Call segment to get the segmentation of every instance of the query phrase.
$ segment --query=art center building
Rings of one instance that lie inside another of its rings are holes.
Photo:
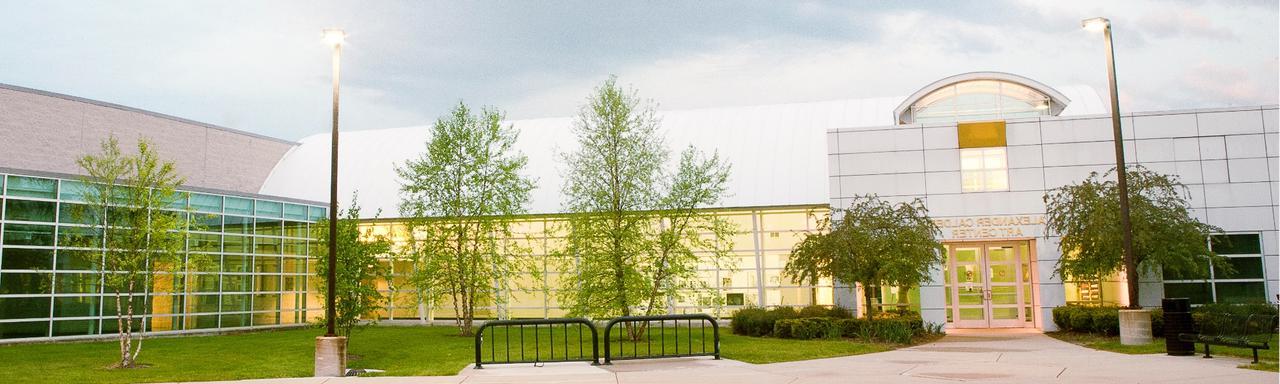
[[[1021,76],[996,72],[973,72],[941,79],[908,96],[659,112],[665,144],[675,152],[689,145],[717,153],[732,166],[729,199],[705,212],[725,216],[742,230],[734,239],[735,269],[704,265],[701,274],[720,301],[688,300],[667,303],[669,312],[707,312],[725,317],[742,306],[819,305],[906,307],[950,328],[1024,327],[1052,331],[1051,309],[1066,304],[1127,304],[1122,277],[1092,281],[1066,281],[1052,272],[1060,255],[1055,238],[1044,233],[1044,193],[1114,167],[1111,116],[1097,92],[1087,86],[1049,86]],[[151,329],[158,332],[201,332],[297,325],[321,314],[308,229],[327,206],[329,134],[286,141],[121,106],[11,86],[0,87],[0,172],[6,175],[0,261],[0,339],[9,341],[92,336],[115,331],[101,286],[60,285],[59,281],[93,280],[93,270],[71,269],[73,256],[94,250],[61,247],[57,238],[75,223],[61,223],[56,212],[75,198],[60,194],[77,179],[74,158],[96,151],[98,141],[113,133],[125,144],[146,136],[187,175],[191,206],[218,215],[218,231],[200,234],[187,251],[218,255],[220,266],[178,285],[155,287]],[[1277,223],[1280,142],[1276,106],[1129,113],[1122,116],[1127,161],[1178,177],[1189,189],[1194,217],[1223,228],[1230,243],[1208,238],[1215,251],[1228,257],[1238,273],[1199,282],[1144,275],[1139,303],[1155,307],[1161,297],[1191,297],[1195,303],[1275,301],[1280,288]],[[942,232],[947,262],[934,270],[932,281],[916,288],[877,287],[877,301],[862,303],[857,288],[826,280],[814,286],[796,285],[781,275],[792,247],[836,207],[846,207],[852,197],[870,194],[892,201],[923,200]],[[399,182],[393,169],[424,150],[430,126],[341,132],[339,192],[346,200],[357,190],[370,229],[396,237],[402,232],[397,210]],[[575,146],[569,117],[508,121],[521,135],[515,147],[528,156],[527,174],[537,179],[528,213],[514,224],[515,239],[536,256],[552,258],[561,236],[556,224],[563,219],[559,155]],[[501,299],[477,312],[484,318],[562,317],[556,291],[571,287],[550,269],[519,279],[542,279],[543,291],[515,290],[516,282],[494,285]],[[453,317],[449,303],[426,304],[406,285],[412,263],[387,259],[397,277],[378,286],[392,297],[386,308],[370,317],[419,320]]]

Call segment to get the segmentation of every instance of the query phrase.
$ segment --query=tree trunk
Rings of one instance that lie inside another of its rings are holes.
[[[875,294],[873,286],[869,284],[863,283],[863,287],[864,305],[866,308],[866,318],[870,319],[874,316],[875,310],[872,304],[872,300],[875,296]]]
[[[127,368],[129,364],[129,351],[124,332],[124,322],[121,305],[122,297],[118,287],[112,291],[115,293],[115,297],[117,324],[117,330],[119,342],[120,358],[118,365],[119,368]]]

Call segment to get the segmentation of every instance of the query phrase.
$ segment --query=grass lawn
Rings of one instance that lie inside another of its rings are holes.
[[[117,383],[230,380],[257,378],[303,377],[312,375],[314,338],[322,334],[322,330],[310,328],[210,336],[167,337],[145,340],[139,361],[149,367],[128,370],[108,369],[118,355],[118,345],[115,341],[9,345],[0,346],[0,361],[6,366],[0,373],[0,383],[59,383],[78,382]],[[455,375],[474,359],[474,338],[456,336],[456,329],[451,327],[409,327],[375,326],[358,331],[351,339],[349,354],[355,356],[347,365],[351,368],[373,368],[386,370],[385,376]],[[722,357],[753,363],[768,363],[852,355],[890,350],[898,346],[887,344],[869,344],[846,340],[795,340],[736,336],[724,328],[721,337]],[[692,341],[686,332],[681,332],[680,348],[685,353],[691,345],[695,353],[700,350],[702,336],[694,332]],[[647,347],[676,347],[672,332],[666,332],[663,338],[653,337]],[[550,339],[538,337],[539,351],[546,357],[550,349]],[[563,359],[563,336],[556,336],[556,355]],[[570,338],[571,358],[577,350]],[[532,345],[531,331],[525,340]]]
[[[1130,354],[1147,354],[1166,353],[1164,340],[1159,338],[1151,344],[1133,346],[1121,345],[1118,336],[1105,336],[1085,333],[1067,332],[1053,332],[1045,334],[1057,339],[1090,348],[1114,352]],[[1276,372],[1280,366],[1280,355],[1277,350],[1280,346],[1280,335],[1273,335],[1270,343],[1271,349],[1258,350],[1260,363],[1242,365],[1241,368],[1246,368]],[[1252,360],[1252,350],[1247,348],[1240,348],[1211,345],[1210,350],[1213,355],[1219,355],[1239,357]],[[1203,351],[1203,344],[1196,343],[1197,354],[1202,355]]]

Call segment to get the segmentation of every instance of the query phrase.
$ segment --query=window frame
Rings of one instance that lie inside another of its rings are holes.
[[[978,147],[976,148],[961,148],[958,153],[962,193],[991,192],[1001,192],[1010,190],[1008,152],[1007,147]],[[978,168],[966,168],[966,154],[978,153]],[[994,187],[988,182],[990,176],[1001,172],[1003,176],[1003,185]],[[990,153],[1000,153],[1000,166],[989,164]],[[979,179],[976,187],[971,187],[967,181],[971,174]]]
[[[1265,254],[1262,242],[1263,236],[1261,232],[1228,232],[1217,235],[1208,235],[1205,240],[1209,250],[1213,250],[1213,236],[1253,235],[1258,243],[1258,253],[1226,254],[1219,254],[1219,256],[1232,259],[1255,259],[1262,264],[1262,276],[1247,278],[1217,278],[1214,265],[1211,261],[1209,265],[1208,277],[1202,280],[1198,279],[1163,279],[1163,271],[1161,286],[1167,292],[1166,285],[1171,284],[1208,284],[1208,303],[1220,303],[1218,288],[1218,283],[1263,283],[1264,294],[1259,298],[1264,302],[1268,299],[1265,292],[1266,286],[1266,275]],[[1193,305],[1200,305],[1198,302]]]

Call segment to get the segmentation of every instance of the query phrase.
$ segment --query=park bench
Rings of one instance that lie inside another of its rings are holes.
[[[1209,345],[1217,345],[1252,349],[1253,355],[1253,363],[1258,363],[1258,349],[1271,349],[1270,340],[1277,330],[1277,316],[1268,314],[1252,314],[1244,316],[1225,314],[1211,319],[1207,319],[1201,324],[1197,324],[1197,333],[1179,333],[1178,339],[1185,342],[1204,343],[1204,358],[1212,358]]]

